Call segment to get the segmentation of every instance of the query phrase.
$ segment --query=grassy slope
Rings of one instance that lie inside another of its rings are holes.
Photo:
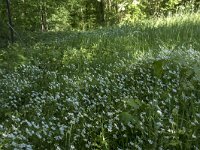
[[[141,21],[131,26],[123,26],[84,32],[67,32],[36,34],[32,34],[22,42],[1,50],[0,60],[1,64],[0,77],[2,82],[0,84],[0,115],[0,149],[11,149],[15,147],[23,147],[37,149],[55,149],[59,147],[63,149],[69,149],[74,147],[78,149],[120,149],[159,148],[183,148],[194,149],[200,146],[199,140],[200,134],[199,122],[200,74],[199,70],[200,64],[200,32],[199,28],[200,24],[199,14],[192,14],[179,16]]]

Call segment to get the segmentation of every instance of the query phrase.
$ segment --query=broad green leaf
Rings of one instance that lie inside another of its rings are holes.
[[[141,106],[141,102],[139,100],[135,99],[129,99],[127,102],[127,104],[135,109],[137,109]]]
[[[132,115],[127,112],[122,112],[119,116],[121,121],[126,124],[130,122],[133,122],[134,120]]]
[[[164,71],[163,68],[163,66],[165,62],[165,60],[158,60],[153,63],[154,71],[154,75],[160,78],[162,75]]]

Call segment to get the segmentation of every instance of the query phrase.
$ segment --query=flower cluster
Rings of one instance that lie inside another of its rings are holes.
[[[73,60],[82,58],[81,63],[71,64],[71,60],[63,60],[64,65],[57,69],[41,67],[42,63],[39,66],[31,64],[27,65],[21,65],[18,69],[11,73],[3,74],[0,85],[0,148],[7,149],[69,149],[159,149],[181,148],[184,147],[194,149],[198,147],[199,129],[200,116],[199,112],[200,94],[200,74],[199,69],[200,61],[200,53],[192,49],[188,50],[171,51],[162,49],[157,55],[149,54],[136,61],[122,58],[120,53],[114,53],[116,57],[112,62],[106,51],[98,54],[104,53],[105,59],[90,58],[88,54],[84,50],[78,54],[74,50]],[[87,57],[80,57],[81,53]]]

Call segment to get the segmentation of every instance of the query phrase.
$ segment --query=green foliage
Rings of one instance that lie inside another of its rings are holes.
[[[94,31],[76,32],[55,32],[30,34],[26,41],[26,46],[22,43],[11,45],[7,48],[1,49],[0,54],[0,133],[0,149],[198,149],[200,145],[199,141],[200,133],[200,116],[199,112],[200,108],[199,102],[200,94],[200,51],[199,14],[189,14],[191,15],[169,17],[136,22],[133,26],[125,26],[99,29]]]
[[[24,48],[20,47],[18,44],[13,44],[15,45],[9,45],[7,50],[5,47],[4,49],[0,50],[0,66],[4,71],[8,71],[13,70],[19,66],[20,65],[25,63],[27,58],[25,58],[25,53]]]
[[[0,48],[2,48],[6,46],[7,46],[7,45],[9,38],[8,27],[6,25],[6,21],[7,21],[3,15],[6,15],[5,4],[4,6],[1,2],[0,5],[0,19],[1,17],[0,24]]]
[[[128,23],[133,23],[138,20],[151,17],[160,16],[168,16],[180,12],[184,13],[189,12],[197,12],[199,8],[199,2],[196,0],[192,0],[188,1],[184,0],[150,0],[125,0],[127,1],[119,0],[99,0],[72,0],[68,1],[60,0],[55,1],[51,0],[40,1],[22,0],[16,0],[11,2],[11,12],[15,30],[18,32],[25,31],[46,31],[50,30],[52,31],[75,30],[73,29],[83,30],[92,29],[105,26]],[[4,3],[0,3],[0,15],[2,19],[4,25],[6,26],[6,7]]]
[[[8,34],[9,34],[4,24],[0,21],[0,26],[1,30],[0,31],[0,48],[2,48],[6,46],[8,42],[9,39]]]

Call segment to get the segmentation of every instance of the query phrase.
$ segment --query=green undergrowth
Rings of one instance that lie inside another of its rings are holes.
[[[128,149],[200,149],[200,124],[200,53],[199,28],[200,22],[198,13],[192,15],[178,16],[141,21],[133,25],[124,25],[120,27],[106,28],[93,31],[49,33],[30,35],[25,43],[17,43],[1,50],[0,59],[0,149],[35,149],[62,149]]]

